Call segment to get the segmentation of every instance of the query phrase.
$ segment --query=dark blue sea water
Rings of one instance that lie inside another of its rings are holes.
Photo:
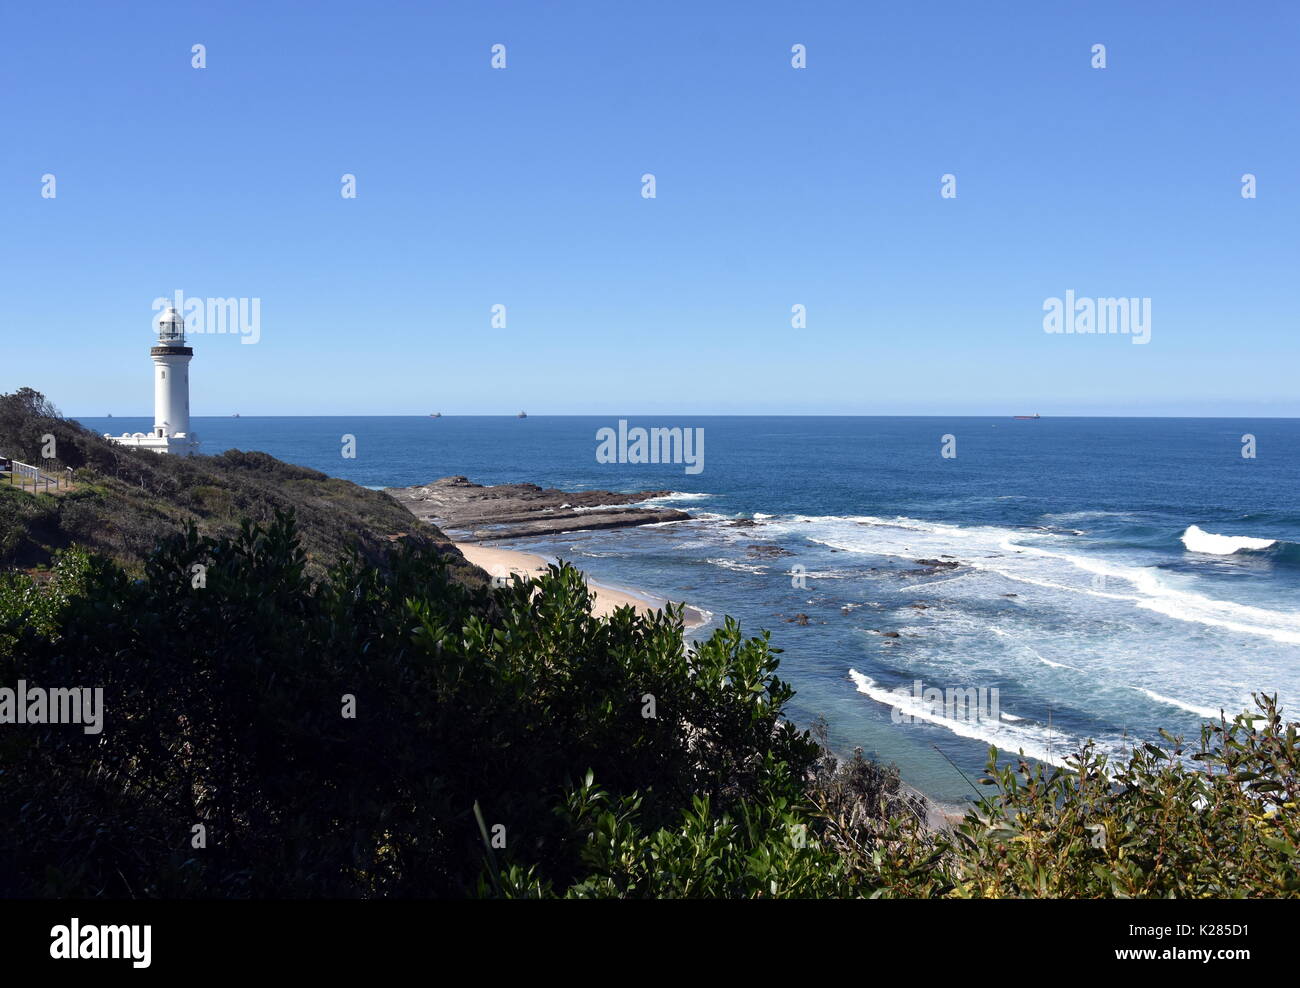
[[[801,723],[823,715],[841,748],[860,747],[900,766],[906,779],[942,800],[966,799],[971,790],[947,759],[972,776],[982,770],[988,743],[1056,762],[1087,737],[1116,752],[1163,729],[1193,735],[1203,717],[1247,708],[1252,691],[1278,692],[1293,711],[1300,694],[1300,420],[719,417],[631,419],[630,425],[704,428],[704,470],[689,476],[682,465],[599,464],[595,433],[614,418],[255,418],[194,420],[205,450],[255,449],[372,487],[411,485],[458,473],[480,483],[528,481],[567,489],[668,490],[678,493],[664,501],[699,514],[695,522],[516,543],[520,548],[573,560],[599,581],[643,589],[739,619],[747,631],[769,630],[782,655],[782,675],[799,691],[792,713]],[[925,687],[998,689],[994,717],[951,716],[909,699],[917,680]],[[100,431],[146,431],[149,420],[82,419]],[[343,434],[356,436],[356,459],[341,456]],[[956,437],[956,458],[940,456],[944,435]],[[917,558],[960,563],[951,570],[918,565]],[[1255,436],[1256,457],[1242,457],[1244,434]],[[806,613],[807,627],[786,620]]]

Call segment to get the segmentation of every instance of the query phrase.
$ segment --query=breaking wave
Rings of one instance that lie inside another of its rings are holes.
[[[1224,535],[1206,532],[1197,525],[1191,525],[1182,534],[1181,541],[1188,552],[1219,556],[1236,556],[1244,558],[1262,558],[1281,563],[1300,566],[1300,544],[1286,540]]]
[[[786,521],[792,529],[815,543],[849,552],[913,560],[949,556],[972,568],[1050,590],[1125,603],[1177,620],[1238,633],[1265,637],[1280,643],[1300,644],[1300,613],[1273,610],[1224,600],[1165,584],[1154,567],[1128,564],[1056,547],[1073,545],[1069,536],[991,526],[963,526],[899,517],[889,519],[872,516],[790,516]]]
[[[894,690],[884,688],[868,676],[850,668],[849,676],[859,692],[878,702],[898,710],[901,714],[945,728],[955,734],[997,746],[1000,751],[1019,752],[1040,761],[1063,767],[1067,764],[1062,757],[1080,746],[1075,741],[1056,732],[1061,744],[1053,740],[1049,750],[1047,729],[1031,726],[1016,726],[1011,722],[1024,723],[1023,719],[999,715],[999,720],[983,719],[954,719],[935,712],[929,704],[901,687]]]
[[[1196,525],[1190,525],[1180,538],[1188,551],[1219,555],[1227,555],[1243,551],[1259,551],[1268,549],[1277,545],[1277,540],[1265,539],[1242,536],[1228,536],[1205,532]]]

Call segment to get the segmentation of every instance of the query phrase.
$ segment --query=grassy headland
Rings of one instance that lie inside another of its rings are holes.
[[[59,414],[38,392],[25,389],[0,397],[0,455],[60,471],[73,467],[74,488],[63,494],[33,494],[0,484],[0,568],[40,569],[49,567],[56,552],[76,544],[109,558],[137,574],[158,544],[193,524],[203,535],[234,536],[244,520],[268,524],[278,511],[293,511],[310,573],[319,575],[349,548],[355,548],[370,565],[382,564],[392,543],[401,540],[438,548],[458,578],[480,585],[487,577],[467,562],[435,525],[418,520],[386,494],[276,459],[264,453],[233,450],[214,456],[175,457],[119,446]],[[54,436],[55,459],[42,459],[47,436]]]

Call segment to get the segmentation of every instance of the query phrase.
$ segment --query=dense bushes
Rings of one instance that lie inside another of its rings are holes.
[[[1085,751],[1072,771],[990,761],[990,796],[951,831],[928,828],[923,808],[892,773],[857,756],[844,763],[780,718],[789,697],[766,637],[746,638],[731,620],[695,649],[684,647],[678,613],[591,618],[589,593],[576,570],[558,566],[533,584],[473,588],[448,577],[443,557],[423,546],[395,547],[382,569],[344,558],[322,581],[311,581],[290,516],[228,538],[201,537],[193,530],[161,547],[135,581],[112,563],[71,550],[46,586],[15,575],[0,582],[0,686],[103,686],[107,711],[104,732],[92,737],[71,726],[0,726],[0,893],[45,896],[921,896],[1289,895],[1297,893],[1297,737],[1265,697],[1262,718],[1206,727],[1197,768],[1189,768],[1179,747],[1141,746],[1120,766]],[[194,847],[195,826],[205,827],[206,847]]]
[[[390,894],[449,895],[473,892],[483,871],[486,850],[473,811],[477,803],[503,862],[526,861],[565,885],[584,869],[572,825],[554,812],[588,769],[620,796],[640,790],[642,819],[651,827],[676,820],[698,792],[725,810],[776,787],[792,801],[813,747],[777,717],[790,690],[771,676],[776,663],[763,639],[744,640],[732,623],[688,661],[675,613],[644,619],[627,610],[606,621],[590,617],[588,590],[574,569],[555,569],[533,594],[527,585],[472,591],[449,579],[437,553],[397,549],[384,573],[346,560],[317,586],[308,581],[291,521],[283,515],[264,529],[248,527],[233,541],[188,534],[154,555],[141,582],[77,552],[65,557],[48,594],[12,577],[0,596],[0,642],[8,640],[0,684],[104,687],[108,726],[97,739],[70,727],[5,727],[0,845],[10,851],[4,889],[10,894],[364,896]],[[207,827],[207,848],[190,848],[195,824]],[[355,697],[355,720],[341,715],[347,696]]]
[[[990,767],[989,780],[999,794],[985,820],[968,820],[960,830],[962,853],[953,874],[959,893],[976,895],[1237,897],[1293,895],[1300,891],[1300,751],[1295,724],[1284,725],[1273,697],[1258,697],[1259,713],[1203,726],[1199,745],[1190,753],[1179,740],[1166,736],[1168,745],[1137,744],[1127,761],[1112,765],[1089,746],[1072,760],[1072,769]],[[1203,768],[1190,770],[1181,757],[1189,754]]]

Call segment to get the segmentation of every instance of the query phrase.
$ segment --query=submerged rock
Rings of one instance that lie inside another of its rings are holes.
[[[747,548],[747,555],[752,558],[771,558],[783,556],[792,556],[792,552],[778,545],[770,544],[750,544]]]

